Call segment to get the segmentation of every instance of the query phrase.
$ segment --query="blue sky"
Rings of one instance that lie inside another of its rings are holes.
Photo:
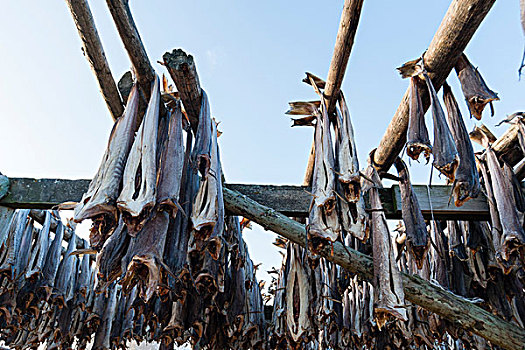
[[[226,179],[232,183],[301,184],[313,133],[311,128],[291,128],[289,118],[284,115],[288,101],[315,99],[313,89],[300,82],[306,70],[325,78],[330,63],[339,22],[343,1],[136,1],[131,1],[131,9],[150,58],[159,74],[165,73],[163,67],[155,63],[167,51],[180,47],[194,55],[202,87],[208,92],[213,116],[221,122],[221,156]],[[0,65],[2,72],[0,83],[0,172],[13,177],[91,178],[97,169],[111,129],[111,120],[88,64],[81,51],[81,43],[65,1],[3,1],[0,16]],[[365,166],[368,152],[378,144],[408,85],[408,81],[401,79],[394,68],[417,57],[427,48],[449,5],[449,1],[406,0],[402,1],[365,1],[361,20],[343,86],[353,120],[361,166]],[[508,114],[524,109],[525,81],[518,82],[517,71],[523,51],[524,41],[519,19],[519,0],[497,2],[466,49],[469,59],[479,68],[487,83],[502,99],[495,103],[496,116],[492,119],[486,110],[483,120],[499,136],[507,127],[493,128],[494,124]],[[130,68],[130,63],[104,1],[96,0],[89,3],[115,80]],[[273,235],[257,228],[244,232],[254,262],[264,262],[263,271],[280,262],[279,254],[271,244]],[[448,80],[458,99],[469,130],[476,124],[469,118],[456,77],[454,72]],[[430,167],[413,163],[410,169],[414,183],[428,183]]]

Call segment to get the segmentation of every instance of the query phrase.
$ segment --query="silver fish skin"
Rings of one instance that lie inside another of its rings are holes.
[[[32,258],[30,265],[30,270],[26,274],[26,279],[32,278],[41,274],[45,262],[45,258],[49,247],[50,231],[51,222],[53,217],[50,211],[46,211],[43,225],[36,240],[36,245],[34,258]]]

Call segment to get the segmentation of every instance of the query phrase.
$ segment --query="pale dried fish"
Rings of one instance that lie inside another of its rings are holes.
[[[301,258],[301,248],[293,243],[288,246],[288,251],[290,262],[290,268],[287,275],[286,286],[286,322],[288,331],[294,342],[298,342],[299,338],[308,331],[310,324],[309,306],[310,298],[310,294],[306,272],[304,268],[305,265]]]
[[[307,227],[308,241],[311,249],[314,251],[321,249],[327,243],[336,241],[340,234],[340,226],[336,206],[335,192],[336,188],[335,177],[335,164],[331,136],[329,127],[330,123],[327,110],[326,102],[315,84],[314,80],[311,80],[312,85],[321,98],[321,110],[317,112],[317,120],[315,134],[315,161],[312,184],[312,192],[313,196],[309,216],[309,223]]]
[[[138,131],[127,161],[123,177],[123,188],[117,200],[117,205],[123,216],[125,222],[128,228],[128,233],[133,236],[142,228],[156,203],[157,157],[157,137],[159,122],[160,96],[159,85],[159,79],[157,75],[154,82],[151,91],[151,96],[147,110]]]
[[[408,321],[407,314],[405,307],[405,300],[400,271],[397,266],[394,257],[391,239],[379,194],[378,188],[382,187],[380,178],[375,169],[370,165],[366,170],[366,176],[374,182],[365,181],[363,190],[369,192],[370,204],[372,211],[371,216],[373,251],[374,273],[373,285],[374,287],[374,310],[375,318],[379,328],[383,327],[387,321],[389,316],[393,316],[403,321]]]

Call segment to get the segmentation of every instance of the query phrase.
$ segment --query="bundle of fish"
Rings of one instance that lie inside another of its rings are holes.
[[[422,152],[428,163],[431,153],[434,157],[433,166],[444,175],[453,186],[453,192],[456,206],[461,206],[470,199],[478,196],[481,190],[479,182],[479,177],[473,150],[467,131],[456,100],[449,85],[445,82],[443,89],[443,99],[447,109],[448,123],[429,75],[425,68],[423,59],[416,59],[405,64],[398,69],[404,78],[410,77],[409,121],[406,148],[407,155],[417,161]],[[489,104],[494,115],[492,102],[499,99],[496,93],[489,89],[478,70],[470,63],[465,54],[461,54],[455,66],[455,70],[471,115],[480,121],[484,107]],[[425,122],[425,112],[422,100],[423,95],[429,98],[432,112],[434,128],[434,143],[431,145]],[[427,90],[423,89],[426,84]]]
[[[453,193],[456,207],[479,195],[483,183],[488,194],[495,192],[502,198],[489,200],[492,215],[505,217],[493,217],[492,222],[425,222],[411,184],[407,166],[399,157],[395,162],[401,195],[402,221],[393,237],[386,222],[379,194],[382,180],[371,163],[361,174],[357,160],[354,138],[347,106],[341,92],[334,115],[328,115],[327,104],[321,92],[325,82],[314,76],[307,74],[307,80],[321,97],[320,101],[292,102],[288,114],[302,116],[292,124],[315,126],[315,160],[312,183],[312,203],[307,224],[308,250],[287,242],[282,266],[273,282],[274,306],[269,342],[272,348],[322,349],[335,348],[347,349],[420,348],[438,349],[491,348],[489,343],[458,328],[434,314],[412,305],[404,299],[401,272],[415,274],[476,303],[488,310],[521,326],[525,316],[523,285],[525,273],[519,257],[523,257],[523,195],[511,169],[500,164],[493,154],[491,168],[480,176],[479,167],[483,172],[483,161],[490,156],[476,157],[457,103],[449,86],[445,83],[443,96],[447,112],[446,118],[428,74],[418,60],[407,66],[406,75],[411,77],[410,116],[407,150],[409,156],[416,160],[422,152],[427,159],[434,154],[433,165],[453,183]],[[374,278],[371,283],[361,281],[314,254],[329,247],[336,240],[348,247],[373,256]],[[463,55],[456,68],[472,115],[479,117],[484,106],[497,98],[486,86],[478,72]],[[424,110],[421,95],[426,85],[434,122],[434,145],[430,143],[424,119]],[[497,227],[500,220],[505,220],[505,229]],[[367,196],[369,207],[365,208],[363,196]],[[515,121],[523,123],[519,114]],[[490,176],[498,176],[496,180],[490,181]],[[335,134],[335,148],[331,136]]]
[[[51,211],[40,212],[37,217],[43,220],[37,223],[28,210],[19,210],[1,226],[0,239],[1,282],[0,287],[0,322],[1,326],[0,337],[10,348],[20,349],[25,348],[35,348],[44,343],[50,348],[70,348],[76,340],[79,347],[86,343],[94,332],[87,334],[82,325],[88,319],[94,296],[94,286],[95,268],[89,255],[76,255],[77,248],[88,249],[87,242],[77,237],[72,226],[63,224],[57,212]],[[64,251],[63,242],[65,235],[70,239]]]
[[[194,135],[177,96],[163,78],[163,93],[157,77],[152,85],[149,101],[144,116],[140,115],[138,86],[133,86],[124,113],[115,123],[101,164],[87,191],[75,209],[74,221],[93,220],[90,238],[91,245],[97,250],[97,291],[104,294],[117,316],[116,321],[108,320],[109,341],[116,346],[125,346],[127,340],[162,340],[165,345],[190,342],[196,347],[223,348],[235,343],[237,347],[260,348],[265,336],[261,290],[255,278],[254,267],[243,240],[237,218],[226,216],[222,194],[223,178],[219,153],[217,123],[212,119],[207,95],[203,90],[198,126]],[[161,94],[169,95],[169,103],[164,103]]]

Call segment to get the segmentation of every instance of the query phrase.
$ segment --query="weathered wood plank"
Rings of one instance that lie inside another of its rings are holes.
[[[414,192],[417,198],[423,214],[426,219],[432,219],[432,215],[437,219],[452,219],[485,220],[489,220],[488,215],[489,211],[486,197],[481,193],[477,199],[467,201],[463,206],[455,208],[454,201],[450,199],[452,188],[451,186],[436,186],[428,187],[424,185],[413,186]],[[400,190],[398,185],[393,185],[392,192],[394,197],[392,211],[396,214],[391,214],[397,216],[401,214],[401,197]]]
[[[0,173],[0,199],[6,196],[7,193],[9,188],[9,179],[5,176]]]
[[[60,203],[71,201],[75,202],[80,201],[83,193],[87,190],[90,180],[43,179],[21,178],[11,178],[8,196],[0,200],[0,205],[14,208],[49,209]],[[270,207],[287,216],[294,217],[307,217],[311,198],[310,189],[306,186],[234,184],[225,184],[226,188],[239,192],[266,206]],[[485,197],[481,194],[479,198],[468,201],[463,207],[456,208],[452,202],[449,207],[450,186],[433,186],[430,190],[432,203],[428,200],[427,185],[414,185],[414,190],[419,201],[425,219],[440,219],[459,220],[463,219],[490,220],[489,213]],[[399,187],[388,188],[382,189],[380,193],[387,219],[401,219],[401,213]]]
[[[477,29],[495,2],[495,0],[465,0],[461,1],[453,0],[442,22],[424,55],[426,68],[437,92],[445,80]],[[405,145],[408,125],[409,98],[409,90],[407,90],[374,155],[374,161],[378,170],[387,171],[391,166]],[[422,95],[425,112],[430,104],[428,95],[425,91]]]
[[[417,276],[403,273],[403,284],[405,295],[407,300],[441,316],[450,321],[457,326],[472,332],[506,349],[522,349],[525,342],[525,329],[506,321],[479,307],[473,303],[450,292]],[[307,245],[305,226],[279,213],[275,210],[256,202],[240,193],[225,188],[224,193],[225,206],[234,214],[243,216],[259,224],[266,229],[273,231],[304,247]],[[371,257],[344,246],[339,242],[335,242],[332,246],[328,245],[321,250],[320,255],[367,280],[371,281],[373,277],[373,265]]]

